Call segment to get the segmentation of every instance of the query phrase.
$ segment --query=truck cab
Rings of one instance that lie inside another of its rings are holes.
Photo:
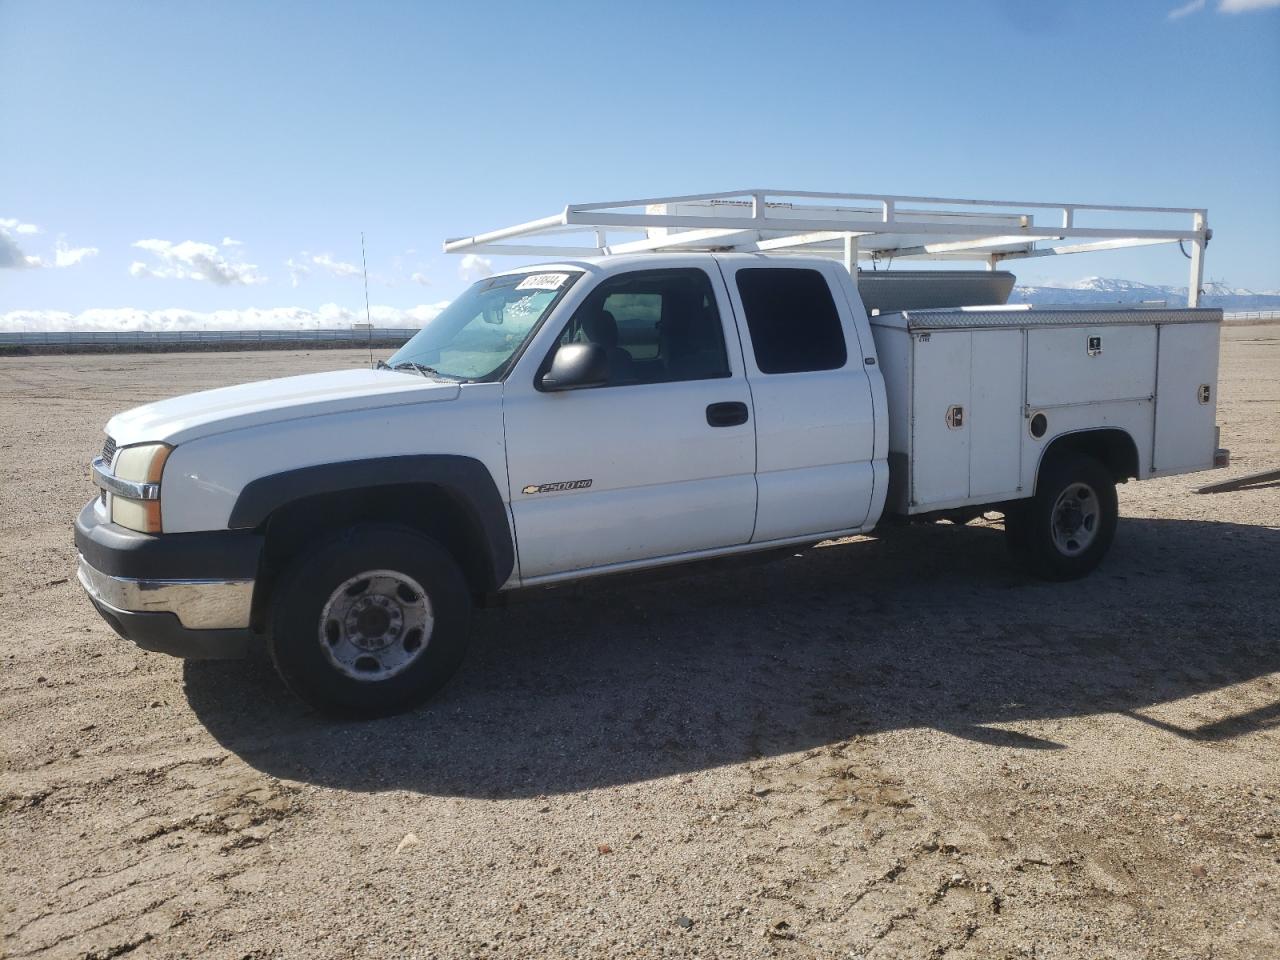
[[[874,351],[866,315],[838,266],[818,260],[782,264],[760,256],[684,254],[619,259],[605,264],[582,264],[576,291],[562,311],[564,319],[541,332],[506,382],[503,403],[513,525],[521,545],[519,575],[524,585],[550,582],[587,570],[616,570],[657,560],[858,531],[874,524],[887,489],[887,434],[876,430],[877,397],[883,411],[884,387],[878,369],[864,362]],[[604,362],[598,367],[587,361],[566,378],[556,366],[586,353]]]

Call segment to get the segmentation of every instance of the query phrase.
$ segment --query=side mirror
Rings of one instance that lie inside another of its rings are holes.
[[[580,388],[601,386],[607,383],[609,378],[609,364],[607,351],[597,343],[569,343],[559,347],[554,355],[550,368],[540,381],[541,389],[548,391],[560,391]]]

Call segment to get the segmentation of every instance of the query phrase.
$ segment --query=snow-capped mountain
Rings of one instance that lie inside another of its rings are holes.
[[[1036,285],[1018,284],[1010,297],[1010,303],[1038,303],[1101,304],[1159,302],[1163,301],[1172,306],[1185,306],[1188,288],[1150,284],[1115,278],[1090,277],[1073,283],[1061,282],[1048,282]],[[1280,309],[1280,290],[1258,291],[1230,287],[1220,282],[1206,283],[1201,300],[1202,305],[1220,307],[1227,311],[1256,311]]]

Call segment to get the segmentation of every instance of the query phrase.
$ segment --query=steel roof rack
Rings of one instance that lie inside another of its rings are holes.
[[[1180,243],[1190,259],[1189,306],[1197,305],[1203,281],[1203,256],[1211,235],[1206,209],[752,189],[748,190],[568,205],[558,214],[468,237],[444,241],[446,253],[480,253],[542,257],[574,258],[654,251],[729,251],[814,255],[840,259],[854,275],[859,261],[878,263],[895,260],[978,260],[994,270],[1002,261],[1171,243]]]

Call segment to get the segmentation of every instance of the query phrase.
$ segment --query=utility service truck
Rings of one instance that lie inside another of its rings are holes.
[[[114,415],[92,473],[99,492],[74,522],[81,584],[108,624],[141,647],[185,657],[230,657],[265,648],[289,688],[322,711],[369,714],[400,710],[429,696],[452,676],[464,653],[472,605],[509,590],[731,555],[799,547],[870,531],[885,517],[966,520],[992,510],[1004,514],[1009,545],[1029,572],[1056,581],[1084,576],[1102,561],[1117,529],[1117,483],[1222,466],[1215,421],[1220,310],[1196,307],[1208,230],[1205,211],[750,191],[567,207],[556,216],[444,244],[448,252],[508,253],[550,261],[481,278],[377,367],[291,377],[180,396]],[[1052,309],[1003,305],[1013,281],[1003,261],[1151,243],[1190,245],[1189,307]],[[986,271],[879,271],[892,260],[982,260]]]

